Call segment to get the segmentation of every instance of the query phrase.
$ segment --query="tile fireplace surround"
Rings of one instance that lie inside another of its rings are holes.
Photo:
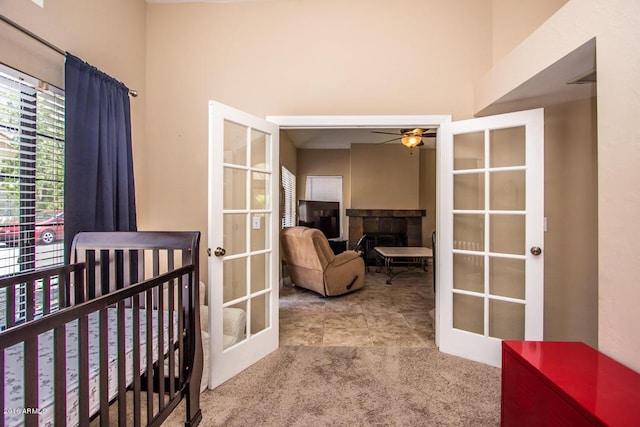
[[[414,209],[347,209],[346,214],[349,218],[349,239],[350,245],[354,245],[360,238],[364,234],[377,236],[384,235],[397,236],[398,240],[405,246],[422,246],[422,217],[426,215],[426,210]]]

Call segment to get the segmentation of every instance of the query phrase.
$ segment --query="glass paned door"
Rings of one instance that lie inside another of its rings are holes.
[[[500,340],[542,339],[543,289],[543,258],[540,254],[543,242],[543,110],[522,112],[450,123],[442,125],[440,145],[442,170],[440,240],[440,269],[438,299],[440,314],[440,347],[442,351],[500,366]]]
[[[210,386],[215,387],[255,362],[278,347],[278,274],[277,270],[279,218],[277,214],[279,172],[278,151],[278,126],[229,107],[212,101],[210,107],[209,244],[210,248],[209,295],[211,341],[211,373]]]

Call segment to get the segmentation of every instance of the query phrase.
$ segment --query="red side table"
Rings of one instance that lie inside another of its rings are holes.
[[[555,425],[578,426],[640,426],[640,374],[630,369],[583,343],[567,342],[502,341],[502,389],[501,426],[550,426]]]

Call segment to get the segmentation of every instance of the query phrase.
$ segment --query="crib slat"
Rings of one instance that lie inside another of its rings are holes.
[[[82,299],[79,301],[81,302],[95,298],[95,290],[97,285],[96,282],[98,279],[96,276],[96,267],[97,259],[99,256],[99,251],[87,251],[87,255],[86,266],[87,271],[86,292],[83,292]],[[78,301],[75,302],[78,304]]]
[[[66,325],[62,325],[54,328],[54,396],[67,396],[66,377]],[[66,416],[66,398],[62,399],[56,399],[54,410],[55,410],[54,419],[55,425],[64,425],[67,423]]]
[[[26,290],[25,295],[26,293],[26,320],[29,321],[33,320],[35,316],[35,280],[31,280],[25,283]]]
[[[140,346],[140,295],[133,296],[133,314],[132,318],[133,328],[132,332],[133,336],[133,391],[134,389],[133,397],[134,427],[137,427],[141,425],[141,389],[140,366],[140,357],[141,359]]]
[[[20,285],[15,285],[7,287],[6,300],[6,311],[5,316],[6,320],[5,324],[7,329],[8,328],[12,327],[16,324],[15,319],[15,314],[17,313],[15,303],[16,287]]]
[[[158,349],[157,353],[158,367],[158,373],[157,377],[158,387],[158,411],[162,411],[164,407],[165,392],[164,387],[164,380],[165,376],[164,371],[165,364],[164,363],[164,307],[163,294],[164,284],[162,284],[155,288],[158,302],[157,313],[158,319],[156,331],[157,330]],[[156,269],[158,269],[154,276],[159,275],[159,261]],[[154,252],[154,258],[156,255]]]
[[[146,304],[145,308],[146,314],[146,368],[147,382],[146,386],[147,388],[146,392],[147,400],[147,424],[153,417],[154,409],[153,408],[153,332],[152,327],[153,323],[152,314],[152,302],[153,297],[152,290],[148,290],[146,293]]]
[[[125,322],[125,301],[120,301],[117,305],[117,321],[116,325],[117,331],[117,343],[118,353],[117,357],[118,375],[118,422],[121,427],[126,425],[126,361],[125,342],[126,342],[125,331],[127,326]]]
[[[38,392],[39,394],[38,386],[39,382],[38,367],[38,335],[25,337],[23,350],[24,352],[24,407],[31,409],[38,408]],[[38,415],[34,414],[25,414],[25,427],[34,427],[38,426]]]
[[[168,356],[169,362],[168,366],[169,388],[169,400],[173,399],[175,392],[175,361],[174,328],[174,306],[175,291],[174,287],[176,282],[174,280],[170,280],[168,284],[168,330],[168,335],[170,344],[168,347]],[[169,249],[168,264],[168,270],[171,271],[174,269],[174,251]]]
[[[89,347],[88,330],[88,316],[83,316],[78,320],[79,338],[79,360],[78,364],[79,376],[79,420],[81,426],[89,426],[89,392],[89,356],[88,351]]]
[[[177,279],[178,285],[178,332],[178,356],[179,378],[179,384],[182,385],[185,380],[185,366],[184,361],[185,357],[184,338],[182,332],[184,329],[184,290],[185,288],[182,277]]]
[[[0,420],[0,427],[5,427],[5,404],[4,406],[5,398],[5,386],[4,381],[0,381],[0,407],[1,413]],[[2,378],[6,378],[5,367],[4,349],[0,349],[0,371],[2,374]]]
[[[49,314],[51,309],[51,277],[47,276],[43,278],[42,289],[42,316]]]
[[[100,404],[100,426],[107,427],[109,424],[109,375],[108,356],[109,352],[108,345],[108,331],[110,327],[108,317],[107,308],[99,309],[99,347],[100,351],[99,362],[99,374]]]

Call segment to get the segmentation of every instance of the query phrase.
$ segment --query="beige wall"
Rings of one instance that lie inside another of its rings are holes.
[[[145,226],[149,228],[191,228],[207,231],[207,100],[214,99],[258,116],[277,115],[448,114],[461,118],[472,116],[472,80],[491,66],[491,9],[489,0],[461,0],[455,3],[436,0],[403,0],[399,2],[359,0],[307,0],[295,1],[254,2],[235,4],[147,4],[147,89],[148,93],[147,136],[150,145],[163,147],[146,153],[146,174],[153,184],[145,188],[146,208],[155,214],[146,217]],[[395,24],[405,22],[408,15],[430,24],[394,28]],[[167,169],[172,171],[172,179],[167,179]],[[206,249],[208,241],[204,238],[201,246]]]
[[[640,276],[640,264],[637,258],[637,244],[640,234],[640,223],[637,219],[637,213],[640,209],[640,192],[636,191],[635,184],[640,181],[640,152],[637,147],[640,135],[637,119],[640,115],[640,85],[637,78],[640,73],[640,52],[637,48],[637,42],[640,38],[640,3],[634,0],[571,0],[494,67],[491,71],[481,78],[475,88],[475,112],[481,110],[594,37],[597,45],[597,61],[598,194],[598,344],[602,352],[640,372],[640,334],[636,331],[640,321],[640,311],[637,307],[640,296],[640,288],[637,284]]]
[[[286,167],[289,171],[295,175],[297,174],[297,150],[285,132],[280,132],[280,165]]]
[[[419,163],[420,157],[418,149],[408,149],[400,144],[352,144],[351,151],[351,207],[355,209],[419,209]]]
[[[492,51],[493,61],[496,62],[506,55],[569,0],[492,0]]]
[[[364,144],[353,144],[351,150],[324,150],[320,149],[298,150],[298,167],[297,182],[299,198],[304,198],[306,176],[311,175],[343,175],[343,192],[345,196],[345,208],[418,209],[427,209],[427,215],[423,220],[423,243],[430,247],[430,233],[435,227],[435,150],[419,149],[410,150],[398,144],[384,146]],[[344,216],[344,235],[348,237],[348,217]]]
[[[545,215],[547,219],[547,231],[545,235],[545,325],[544,336],[546,340],[584,341],[594,347],[598,346],[598,254],[597,128],[596,99],[588,99],[549,107],[545,111]]]

